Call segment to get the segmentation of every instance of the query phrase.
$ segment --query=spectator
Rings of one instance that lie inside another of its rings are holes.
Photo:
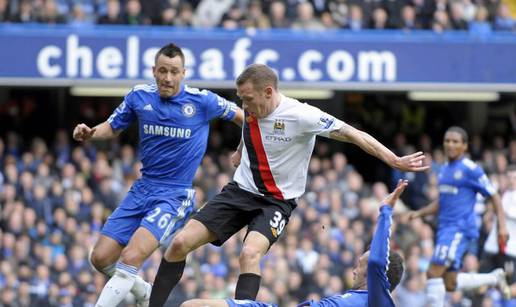
[[[244,25],[244,16],[242,11],[238,5],[234,5],[222,16],[222,20],[220,26],[225,29],[232,30],[242,28]]]
[[[450,21],[451,27],[455,30],[467,30],[468,25],[465,19],[464,12],[464,6],[462,2],[458,1],[455,1],[450,3]]]
[[[260,0],[252,0],[249,4],[247,15],[243,23],[247,29],[248,28],[261,29],[266,29],[270,28],[270,22],[267,16],[264,15],[262,7]]]
[[[53,0],[46,0],[42,10],[39,17],[38,22],[50,24],[62,24],[66,22],[66,20],[64,16],[59,13],[58,8],[55,1]]]
[[[106,9],[106,15],[103,15],[98,18],[97,23],[100,24],[121,24],[125,23],[120,13],[120,4],[119,0],[107,0]]]
[[[131,25],[147,25],[151,24],[151,22],[149,18],[142,13],[140,0],[127,0],[125,13],[123,16],[124,24]]]
[[[324,29],[323,25],[318,18],[314,16],[314,11],[311,2],[300,2],[297,6],[297,19],[293,22],[292,27],[294,29],[311,30],[315,30],[319,31]]]
[[[351,5],[350,8],[349,19],[347,23],[347,26],[350,30],[355,31],[359,31],[365,29],[367,26],[365,20],[364,21],[363,11],[362,7],[358,5]]]
[[[388,23],[388,17],[387,12],[384,8],[380,7],[379,7],[375,9],[374,10],[372,16],[371,22],[369,28],[377,30],[387,29],[391,27]]]
[[[411,5],[404,5],[402,9],[400,24],[398,28],[402,29],[403,30],[408,30],[421,29],[421,26],[416,19],[416,12],[413,6]]]
[[[496,16],[494,20],[494,29],[497,31],[513,31],[515,28],[515,22],[511,15],[510,14],[509,8],[505,3],[501,3],[498,8]]]
[[[196,10],[194,19],[196,27],[205,28],[212,28],[220,24],[223,14],[228,11],[232,4],[233,4],[234,0],[201,0]]]
[[[479,35],[487,35],[491,33],[492,31],[492,26],[490,22],[489,24],[488,17],[488,13],[487,9],[483,6],[479,6],[476,12],[475,19],[470,22],[469,25],[469,29],[470,33],[471,33]]]
[[[269,9],[269,13],[271,26],[273,28],[288,28],[291,26],[291,22],[289,18],[287,17],[286,12],[286,7],[284,2],[279,0],[276,0],[271,2]]]

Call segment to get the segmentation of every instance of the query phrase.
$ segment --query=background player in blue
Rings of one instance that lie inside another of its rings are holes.
[[[195,172],[199,166],[206,149],[209,130],[209,123],[212,119],[219,118],[232,121],[241,126],[243,119],[243,113],[235,104],[224,99],[211,92],[188,87],[182,83],[185,75],[184,56],[180,48],[171,43],[158,50],[153,69],[155,83],[135,86],[107,121],[91,128],[82,123],[76,126],[73,133],[74,139],[81,141],[115,137],[137,119],[140,137],[139,152],[142,163],[142,178],[136,181],[120,205],[107,220],[100,237],[92,251],[90,259],[95,268],[111,277],[100,295],[97,306],[109,307],[118,305],[130,290],[137,297],[139,306],[147,306],[151,287],[136,274],[142,264],[158,247],[163,242],[182,226],[193,210],[194,191],[191,187]]]
[[[353,289],[343,294],[327,297],[318,302],[312,301],[302,302],[298,307],[306,306],[315,307],[388,307],[395,306],[391,294],[400,281],[403,274],[403,261],[400,255],[393,251],[389,251],[389,242],[391,230],[393,208],[409,182],[400,180],[395,190],[382,201],[376,231],[373,237],[370,251],[365,252],[360,258],[354,269]],[[249,300],[221,299],[195,299],[183,303],[180,307],[275,307],[278,305]]]
[[[442,307],[444,304],[445,292],[450,291],[474,289],[484,285],[499,286],[505,296],[510,295],[503,269],[497,269],[490,273],[485,274],[457,273],[461,266],[462,258],[470,242],[478,238],[479,232],[475,222],[474,208],[477,192],[492,201],[498,221],[498,237],[500,244],[505,244],[508,239],[508,234],[500,198],[481,167],[469,159],[465,157],[468,141],[468,135],[464,129],[455,126],[447,129],[444,138],[444,148],[448,161],[442,168],[438,176],[439,186],[439,199],[419,210],[408,213],[409,219],[437,213],[438,217],[438,226],[434,252],[429,270],[427,272],[427,295],[429,306]]]

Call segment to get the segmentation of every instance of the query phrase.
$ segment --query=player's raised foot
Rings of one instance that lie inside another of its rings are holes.
[[[496,277],[498,281],[497,285],[501,292],[504,299],[507,300],[511,299],[511,290],[508,284],[506,279],[506,275],[505,271],[501,268],[498,268],[492,271],[492,272]]]
[[[136,300],[136,306],[139,307],[148,307],[149,305],[152,288],[152,284],[150,283],[146,283],[146,292],[144,296]]]

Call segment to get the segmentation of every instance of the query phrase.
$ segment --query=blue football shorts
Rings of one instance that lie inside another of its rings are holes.
[[[101,234],[105,235],[115,240],[123,246],[127,245],[130,239],[138,227],[143,227],[150,231],[161,244],[165,244],[178,229],[182,228],[191,214],[194,210],[195,190],[188,188],[174,188],[167,186],[158,185],[147,182],[143,179],[139,179],[133,185],[119,206],[109,217],[103,227]]]
[[[443,228],[438,230],[436,243],[431,263],[447,267],[451,271],[456,271],[460,269],[462,264],[462,259],[472,240],[476,239],[466,236],[464,232],[460,231],[455,228]]]

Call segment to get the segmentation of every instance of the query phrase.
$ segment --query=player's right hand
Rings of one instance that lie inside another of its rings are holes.
[[[96,128],[91,128],[86,125],[83,123],[77,125],[74,129],[73,134],[73,138],[78,141],[85,141],[91,138],[95,132]]]
[[[393,208],[397,202],[400,196],[408,185],[408,180],[404,180],[400,179],[398,182],[397,186],[394,191],[387,196],[383,201],[383,204],[386,204]]]

